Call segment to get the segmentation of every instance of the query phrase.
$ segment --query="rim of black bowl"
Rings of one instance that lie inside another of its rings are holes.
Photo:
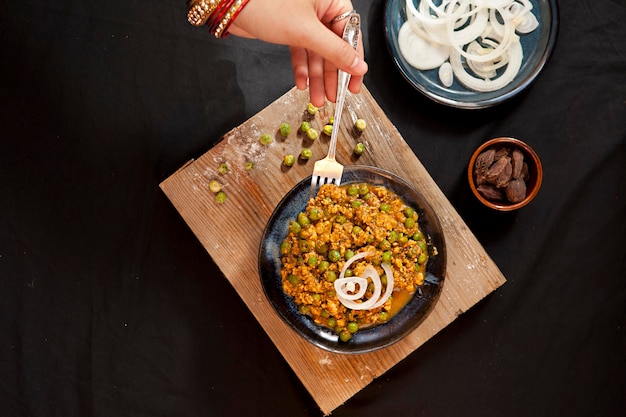
[[[403,308],[387,322],[370,328],[360,330],[347,342],[341,342],[336,334],[326,327],[315,324],[311,318],[300,313],[292,298],[284,293],[280,276],[281,261],[280,256],[280,244],[287,234],[288,222],[307,206],[311,177],[303,179],[284,196],[270,217],[263,233],[259,253],[258,263],[262,286],[268,300],[280,317],[284,321],[306,340],[316,346],[335,353],[366,353],[392,345],[416,329],[432,310],[438,299],[444,283],[446,270],[446,246],[441,224],[432,207],[420,193],[407,182],[396,175],[383,169],[367,166],[353,165],[344,168],[342,184],[353,182],[366,182],[383,185],[392,190],[418,211],[420,228],[429,238],[429,252],[434,246],[437,250],[437,254],[429,259],[424,283]]]
[[[392,20],[396,11],[394,8],[398,2],[404,2],[404,0],[387,0],[385,8],[384,23],[384,30],[387,47],[396,67],[407,82],[415,89],[435,102],[451,107],[466,109],[482,109],[494,106],[508,101],[527,89],[536,79],[548,62],[551,57],[557,42],[559,27],[559,9],[557,0],[537,0],[540,4],[544,3],[550,12],[548,29],[542,26],[540,30],[546,31],[546,35],[543,39],[542,46],[543,50],[536,63],[527,74],[518,73],[512,83],[498,90],[491,92],[473,94],[474,99],[463,100],[446,97],[430,90],[425,85],[414,80],[409,71],[420,71],[409,69],[410,65],[403,62],[396,50],[393,39],[398,35],[392,32]],[[522,76],[526,78],[518,80]],[[479,96],[485,98],[475,98]]]

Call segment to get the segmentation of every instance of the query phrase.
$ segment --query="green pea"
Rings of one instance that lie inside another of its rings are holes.
[[[398,238],[398,243],[402,245],[404,245],[408,243],[408,238],[405,234],[401,233],[400,232],[400,236]]]
[[[345,259],[348,260],[352,257],[354,256],[354,251],[352,250],[347,250],[344,255]]]
[[[369,193],[366,194],[362,196],[363,200],[367,201],[368,200],[372,197],[372,193],[367,192]]]
[[[252,161],[246,161],[244,164],[244,169],[247,171],[251,171],[253,170],[255,165],[254,164]]]
[[[280,126],[280,134],[285,137],[289,135],[291,131],[291,127],[290,127],[289,123],[283,122]]]
[[[318,241],[315,245],[315,249],[317,253],[322,255],[328,252],[328,245],[327,243]]]
[[[309,219],[313,221],[315,221],[319,220],[321,214],[319,209],[313,208],[309,210],[308,215]]]
[[[388,236],[388,240],[392,243],[396,242],[398,238],[398,233],[394,230],[393,230],[389,232]]]
[[[318,266],[318,270],[323,273],[327,271],[330,265],[331,264],[327,261],[321,261]]]
[[[351,206],[352,208],[356,208],[361,206],[362,204],[362,202],[358,200],[354,200],[353,202],[352,200]]]
[[[360,226],[356,225],[352,227],[352,233],[356,235],[357,235],[364,231],[363,230]]]
[[[296,221],[291,220],[289,227],[289,231],[292,233],[297,234],[301,231],[301,225]]]
[[[342,342],[347,342],[352,338],[352,334],[347,330],[344,330],[339,333],[339,337]]]
[[[327,318],[327,320],[330,316],[330,314],[326,309],[322,309],[322,310],[320,314],[323,318]]]
[[[351,269],[349,268],[344,272],[344,276],[347,277],[352,277],[354,273],[355,272]]]
[[[290,167],[294,165],[296,160],[293,154],[288,154],[284,156],[283,162],[285,166]]]
[[[331,136],[332,134],[333,126],[332,124],[328,124],[323,127],[323,133],[328,136]]]
[[[327,270],[325,274],[325,278],[327,282],[332,283],[336,280],[337,276],[335,272],[331,270]]]
[[[359,328],[358,323],[354,322],[349,322],[346,327],[346,330],[351,333],[353,334],[358,331]]]
[[[384,274],[380,277],[381,279],[381,284],[384,286],[388,285],[387,284],[387,276],[388,275]]]
[[[344,224],[347,220],[345,216],[343,215],[337,215],[335,218],[335,222],[337,222],[339,224]]]
[[[312,153],[311,149],[307,148],[303,148],[301,151],[300,156],[301,159],[306,160],[310,159],[312,157]]]
[[[209,189],[212,193],[216,193],[222,190],[222,185],[219,181],[215,180],[211,180],[209,183]]]
[[[311,103],[309,102],[307,105],[307,112],[312,115],[318,114],[319,108],[315,106]]]
[[[379,247],[381,250],[386,251],[390,250],[391,248],[391,244],[388,240],[384,240],[380,242]]]
[[[386,203],[382,203],[379,208],[380,211],[385,212],[389,212],[391,208],[391,206],[390,205]]]
[[[417,246],[423,251],[426,251],[427,247],[427,245],[425,241],[423,240],[417,242]]]
[[[392,257],[391,251],[384,251],[382,255],[382,261],[386,263],[389,263],[391,260],[391,255]]]
[[[312,297],[314,301],[321,301],[321,294],[317,293],[313,293],[311,297]]]
[[[367,125],[365,120],[360,118],[355,121],[355,127],[359,132],[363,132],[366,128]]]
[[[329,119],[329,123],[330,125],[334,125],[335,118],[333,117],[335,116],[331,116]]]
[[[310,224],[310,221],[306,214],[304,212],[300,212],[297,217],[297,221],[300,225],[304,227]]]
[[[310,128],[310,124],[308,122],[304,121],[301,123],[300,130],[304,133],[306,133]]]
[[[355,155],[359,156],[363,154],[365,152],[365,148],[366,149],[364,144],[359,142],[359,143],[356,144],[353,151]]]
[[[292,274],[291,273],[288,277],[288,281],[293,285],[297,285],[299,283],[299,279],[296,275]]]
[[[422,265],[427,262],[428,256],[426,253],[427,252],[422,252],[418,258],[418,262],[421,266]]]
[[[405,219],[404,223],[405,227],[409,229],[414,227],[415,225],[415,220],[411,217],[409,217]]]
[[[310,311],[310,306],[306,305],[301,305],[299,308],[300,313],[303,314],[308,314]]]
[[[369,189],[367,185],[363,184],[359,187],[359,195],[363,196],[369,193]]]
[[[299,243],[299,250],[304,253],[309,252],[311,248],[311,244],[309,241],[305,240],[300,240]]]
[[[308,138],[309,139],[313,141],[317,139],[319,137],[319,133],[316,129],[312,128],[309,128],[306,133]]]
[[[406,207],[403,212],[404,212],[404,215],[409,218],[412,218],[415,211],[412,207]]]
[[[336,319],[332,317],[329,317],[327,320],[327,325],[332,328],[336,326]]]
[[[225,192],[223,191],[218,191],[220,192],[216,193],[215,198],[216,203],[221,204],[225,203],[227,196]]]
[[[359,190],[357,186],[353,184],[351,185],[349,185],[347,189],[347,194],[351,196],[355,196],[358,194]]]
[[[267,133],[265,133],[261,135],[259,140],[261,144],[266,145],[268,145],[273,142],[273,139],[271,135]]]
[[[222,175],[224,175],[228,173],[229,172],[229,168],[227,163],[221,163],[218,167],[218,173]]]
[[[281,254],[287,254],[291,252],[292,248],[292,244],[290,241],[286,240],[285,240],[281,242],[280,249]]]
[[[307,264],[310,266],[317,266],[318,262],[318,258],[315,256],[309,256],[309,258],[307,260]]]
[[[412,235],[412,239],[416,241],[419,241],[424,239],[423,235],[421,231],[419,231]]]
[[[328,257],[331,262],[337,262],[341,259],[341,255],[339,250],[332,250],[328,253]]]
[[[387,321],[388,319],[388,313],[386,311],[382,311],[378,313],[378,317],[380,321]]]

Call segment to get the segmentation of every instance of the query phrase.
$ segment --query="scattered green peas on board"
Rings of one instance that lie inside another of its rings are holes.
[[[366,129],[367,125],[365,120],[360,118],[355,121],[355,128],[358,130],[356,131],[362,132]]]
[[[328,124],[333,125],[334,125],[334,116],[331,116],[329,119],[329,120]]]
[[[331,136],[332,134],[333,126],[332,124],[328,124],[323,127],[323,133],[328,136]]]
[[[222,175],[224,175],[228,173],[229,172],[229,168],[227,164],[225,163],[221,163],[218,167],[218,173]]]
[[[222,190],[222,185],[219,181],[215,180],[211,180],[209,183],[209,189],[212,193],[216,193]]]
[[[354,150],[355,155],[359,156],[363,154],[365,150],[365,145],[362,143],[360,142],[355,145]]]
[[[309,128],[306,133],[306,134],[308,138],[309,139],[314,141],[315,140],[319,137],[319,133],[316,129],[312,128]]]
[[[289,123],[283,122],[280,126],[280,134],[285,137],[286,137],[290,134],[291,130]]]
[[[312,156],[312,151],[308,148],[304,148],[301,150],[300,157],[301,159],[306,160],[310,159]]]
[[[244,169],[247,171],[251,171],[254,170],[254,166],[255,166],[253,162],[251,161],[246,161],[244,165]]]
[[[227,198],[226,193],[223,191],[219,191],[215,196],[215,201],[219,204],[221,204],[225,202]]]
[[[304,133],[305,133],[310,129],[310,125],[309,122],[305,121],[303,121],[300,126],[300,131]]]
[[[273,142],[273,139],[271,135],[267,133],[265,133],[261,135],[259,140],[261,144],[266,145],[268,145]]]
[[[285,154],[283,161],[284,165],[289,167],[293,166],[296,160],[295,156],[291,154],[287,154],[286,156]]]
[[[318,107],[314,106],[313,104],[309,102],[307,106],[307,112],[311,115],[316,115],[319,111]]]

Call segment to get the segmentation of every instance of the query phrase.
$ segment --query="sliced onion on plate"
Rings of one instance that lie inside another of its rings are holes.
[[[345,306],[354,310],[366,310],[376,308],[382,305],[388,300],[392,293],[394,284],[393,273],[390,267],[386,263],[382,263],[381,265],[387,277],[387,285],[384,293],[381,297],[382,289],[382,281],[376,269],[371,265],[367,265],[361,277],[345,277],[345,273],[351,264],[358,260],[369,256],[373,256],[375,252],[362,252],[353,256],[345,263],[339,276],[334,283],[334,287],[340,302]],[[368,278],[370,278],[374,286],[374,291],[372,295],[369,299],[358,302],[366,293],[368,284]]]

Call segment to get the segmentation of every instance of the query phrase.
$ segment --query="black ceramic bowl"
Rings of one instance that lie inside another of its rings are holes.
[[[398,341],[415,329],[429,313],[437,301],[444,282],[446,266],[446,250],[443,232],[439,221],[434,211],[422,195],[406,182],[392,173],[377,168],[362,166],[349,166],[344,168],[342,185],[354,182],[364,182],[377,185],[383,185],[401,197],[404,201],[418,212],[420,228],[428,238],[430,257],[427,264],[427,271],[424,283],[402,309],[387,322],[367,329],[362,329],[355,333],[350,341],[342,342],[334,332],[323,326],[318,325],[309,317],[300,313],[292,298],[283,292],[280,271],[282,267],[280,251],[280,245],[287,235],[289,222],[297,217],[297,214],[305,209],[309,196],[311,177],[306,178],[299,183],[283,197],[270,218],[263,233],[258,262],[262,286],[269,301],[281,318],[306,340],[321,348],[338,353],[364,353],[388,346]]]

